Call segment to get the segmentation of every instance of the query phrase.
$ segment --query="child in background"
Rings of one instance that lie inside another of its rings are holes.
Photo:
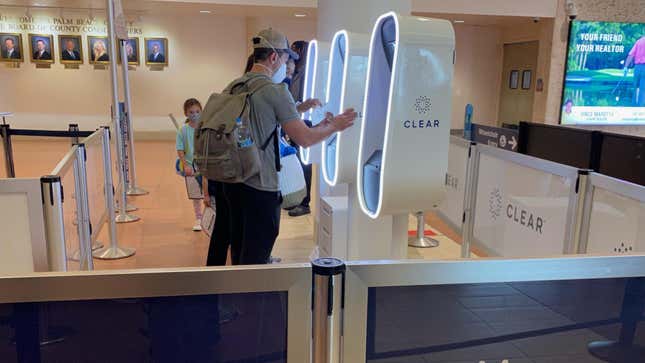
[[[200,102],[197,99],[191,98],[184,102],[184,113],[187,119],[184,125],[178,131],[176,138],[176,147],[178,158],[175,167],[178,174],[182,176],[195,176],[201,186],[202,184],[201,175],[197,174],[193,166],[194,138],[195,129],[198,125],[199,119],[202,109]],[[196,221],[192,228],[193,231],[201,231],[202,207],[202,201],[198,200],[192,200]]]

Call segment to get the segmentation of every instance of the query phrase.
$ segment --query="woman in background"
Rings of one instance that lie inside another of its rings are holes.
[[[296,41],[291,45],[291,49],[299,55],[299,59],[295,63],[295,70],[289,86],[290,93],[297,104],[303,103],[304,84],[306,69],[307,58],[308,42],[300,40],[301,41]],[[305,179],[307,190],[307,195],[300,205],[288,211],[289,216],[293,217],[297,217],[309,214],[311,213],[310,209],[312,170],[312,165],[306,165],[301,163]],[[309,127],[313,127],[310,120],[303,120]],[[300,147],[291,141],[290,140],[291,145],[297,148],[299,153]]]

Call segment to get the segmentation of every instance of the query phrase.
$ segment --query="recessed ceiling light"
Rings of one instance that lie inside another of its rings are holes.
[[[200,10],[199,12],[203,14],[209,14],[212,12],[209,10]]]
[[[306,17],[307,15],[308,14],[301,13],[297,13],[293,15],[296,17]]]
[[[454,23],[465,23],[465,21],[463,20],[454,20]]]
[[[428,18],[423,17],[419,17],[418,20],[420,21],[424,21],[426,22],[431,20]]]

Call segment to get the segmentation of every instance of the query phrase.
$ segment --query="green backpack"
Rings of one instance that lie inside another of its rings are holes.
[[[263,77],[256,77],[244,82],[239,82],[232,85],[229,92],[213,93],[210,97],[201,114],[199,125],[195,131],[194,160],[199,172],[209,180],[228,183],[240,183],[259,173],[261,163],[258,150],[264,151],[273,137],[274,147],[278,148],[277,128],[259,148],[255,142],[250,146],[242,147],[238,145],[236,137],[237,119],[241,118],[244,122],[249,123],[252,110],[251,96],[262,88],[274,83]],[[279,151],[276,149],[276,168],[280,171],[279,156]],[[250,124],[244,125],[251,129]]]

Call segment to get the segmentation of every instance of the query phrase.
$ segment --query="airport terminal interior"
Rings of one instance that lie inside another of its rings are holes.
[[[181,362],[412,363],[519,362],[524,363],[645,362],[645,2],[635,0],[0,0],[0,362]]]

